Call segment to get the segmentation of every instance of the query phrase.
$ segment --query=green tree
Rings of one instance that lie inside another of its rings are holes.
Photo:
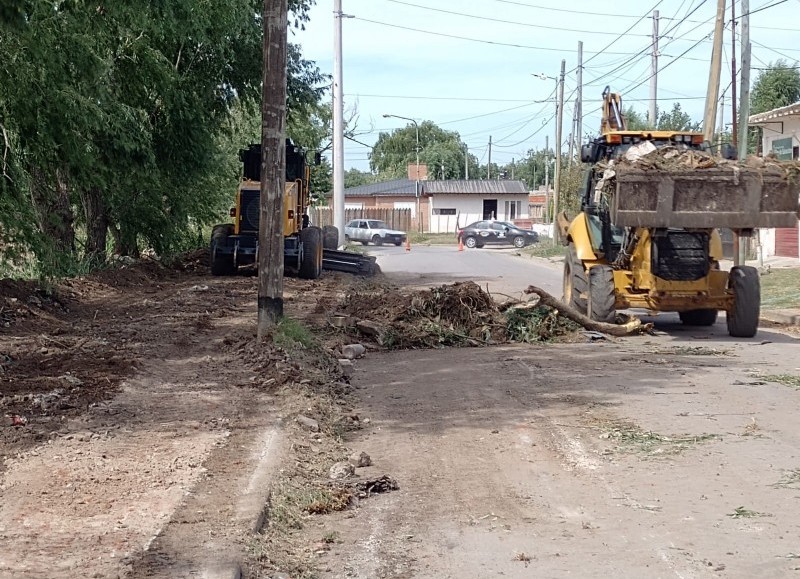
[[[690,115],[683,111],[679,102],[675,102],[671,111],[663,111],[659,112],[657,126],[658,130],[669,131],[699,131],[701,123],[692,121]]]
[[[141,245],[165,253],[179,249],[200,225],[216,220],[221,208],[228,206],[238,173],[230,146],[242,147],[241,123],[235,117],[260,99],[261,63],[261,0],[177,0],[168,3],[91,5],[80,1],[52,3],[15,1],[0,12],[0,148],[3,152],[0,180],[0,252],[11,246],[32,249],[41,261],[76,252],[75,223],[82,227],[85,254],[104,258],[109,230],[118,252],[136,255]],[[321,101],[327,79],[294,48],[290,49],[288,98],[290,130],[316,141],[327,123]],[[295,26],[304,26],[312,0],[291,0]]]
[[[464,178],[464,168],[466,149],[457,132],[442,129],[430,121],[423,121],[419,126],[419,163],[428,165],[428,177],[432,180]],[[417,131],[413,124],[409,124],[405,127],[391,132],[381,132],[370,154],[370,168],[379,175],[380,179],[389,178],[404,178],[407,174],[407,165],[416,163]],[[471,171],[469,176],[477,178]]]
[[[779,60],[774,63],[770,63],[766,69],[760,71],[754,82],[751,94],[751,113],[756,114],[789,105],[800,101],[800,70],[798,70],[797,63],[789,65],[783,60]]]

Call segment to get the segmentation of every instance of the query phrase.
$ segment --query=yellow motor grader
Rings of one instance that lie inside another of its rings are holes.
[[[582,189],[581,212],[569,222],[563,214],[558,221],[561,240],[567,246],[563,282],[563,301],[595,320],[613,323],[618,309],[641,308],[656,312],[677,312],[685,325],[713,326],[720,310],[725,311],[729,335],[736,337],[753,337],[757,332],[760,313],[760,279],[756,268],[738,264],[726,272],[719,267],[724,252],[718,228],[729,228],[745,239],[756,227],[792,227],[797,225],[799,184],[779,164],[755,158],[752,163],[736,163],[733,147],[721,147],[722,159],[713,157],[701,133],[677,131],[627,131],[620,96],[606,88],[603,94],[603,112],[600,136],[581,148],[581,160],[588,165]]]

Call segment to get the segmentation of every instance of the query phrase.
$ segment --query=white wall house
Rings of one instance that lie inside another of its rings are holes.
[[[528,192],[523,182],[507,180],[452,180],[448,181],[428,181],[425,186],[425,192],[430,198],[429,232],[434,233],[455,232],[457,228],[484,219],[494,219],[504,221],[510,221],[529,218]]]
[[[751,116],[748,123],[752,126],[758,126],[763,129],[762,148],[764,155],[773,154],[780,160],[800,160],[800,102],[794,104]],[[800,258],[800,235],[798,227],[793,228],[765,229],[759,231],[761,247],[767,257],[774,255],[780,256]]]

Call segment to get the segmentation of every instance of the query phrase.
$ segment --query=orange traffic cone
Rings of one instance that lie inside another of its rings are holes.
[[[464,247],[462,238],[459,237],[458,252],[464,251]]]
[[[410,252],[411,251],[410,238],[407,237],[405,245],[405,250],[406,252]]]

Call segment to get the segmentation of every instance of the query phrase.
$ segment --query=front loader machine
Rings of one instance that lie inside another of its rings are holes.
[[[374,258],[337,251],[328,244],[338,239],[338,231],[332,227],[320,228],[309,224],[307,209],[310,205],[309,170],[304,151],[286,139],[286,178],[283,201],[284,266],[297,271],[299,277],[306,279],[317,279],[324,268],[359,273],[371,273],[374,266]],[[240,150],[239,157],[243,165],[243,178],[237,190],[234,207],[230,210],[234,223],[217,225],[213,228],[210,247],[211,257],[211,274],[216,275],[229,275],[235,273],[239,267],[255,264],[257,259],[260,209],[260,189],[261,145],[255,144],[246,149]]]
[[[603,135],[582,148],[582,160],[589,165],[585,176],[580,213],[560,231],[567,248],[564,270],[564,301],[597,321],[613,322],[618,309],[641,308],[656,312],[678,312],[684,325],[713,326],[719,310],[725,311],[730,336],[751,337],[757,333],[760,310],[760,282],[756,268],[735,265],[729,272],[721,270],[722,242],[717,228],[725,227],[747,234],[757,227],[796,227],[800,183],[787,172],[797,169],[759,160],[750,164],[715,158],[708,154],[700,133],[662,131],[626,131],[619,96],[604,92]]]

